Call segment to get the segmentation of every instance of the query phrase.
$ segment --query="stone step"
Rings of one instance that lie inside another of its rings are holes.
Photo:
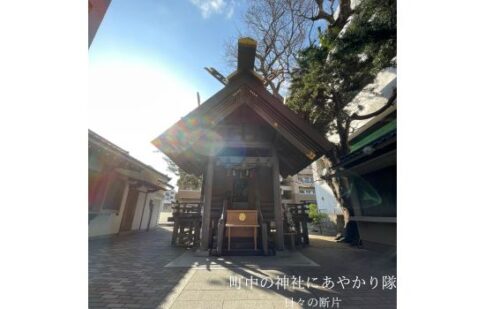
[[[257,250],[247,249],[232,249],[231,247],[231,250],[223,249],[222,251],[222,255],[225,256],[263,256],[264,254],[263,250],[261,249]]]

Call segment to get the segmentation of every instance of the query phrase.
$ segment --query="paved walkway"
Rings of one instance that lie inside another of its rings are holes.
[[[285,257],[254,257],[242,259],[208,259],[206,263],[199,263],[193,267],[186,267],[187,256],[191,257],[191,251],[170,246],[171,228],[162,227],[155,230],[105,239],[91,240],[89,244],[89,308],[286,308],[396,308],[395,269],[395,258],[333,242],[323,237],[311,236],[311,246],[299,251],[314,263],[295,264],[294,257],[291,263],[285,263]],[[266,263],[271,259],[276,263]]]

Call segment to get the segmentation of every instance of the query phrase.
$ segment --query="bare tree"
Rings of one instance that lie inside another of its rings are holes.
[[[311,13],[312,6],[310,1],[279,0],[250,0],[248,8],[244,16],[244,21],[245,27],[244,31],[240,32],[240,36],[248,36],[253,38],[258,42],[255,65],[255,69],[263,78],[267,86],[274,94],[278,94],[289,77],[290,70],[294,67],[297,53],[303,46],[307,32],[310,27],[312,22],[308,17]],[[236,47],[232,44],[226,44],[226,54],[230,63],[234,65],[237,53]]]
[[[323,20],[327,21],[329,28],[335,27],[342,28],[345,24],[353,12],[351,5],[351,0],[342,0],[338,1],[338,7],[335,0],[312,0],[316,6],[312,8],[311,15],[304,15],[312,21]],[[336,10],[339,12],[336,15]]]
[[[290,72],[295,66],[297,52],[302,48],[315,21],[322,20],[327,22],[329,27],[338,26],[343,26],[352,12],[349,0],[341,0],[339,5],[338,14],[335,14],[337,5],[334,0],[250,0],[244,18],[245,29],[238,34],[242,36],[248,36],[254,38],[258,43],[256,58],[255,69],[263,78],[269,90],[276,95],[285,87],[288,81]],[[232,39],[225,47],[227,60],[231,66],[235,66],[237,55],[237,51]]]

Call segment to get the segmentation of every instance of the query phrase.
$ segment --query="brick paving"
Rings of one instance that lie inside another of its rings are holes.
[[[159,228],[152,231],[113,237],[108,239],[97,239],[89,241],[89,308],[157,308],[174,292],[177,285],[183,278],[189,268],[168,269],[163,266],[183,253],[184,249],[170,247],[171,231]]]
[[[201,268],[176,267],[172,268],[164,266],[184,253],[186,249],[170,247],[171,228],[163,227],[151,231],[115,237],[104,240],[91,240],[89,246],[89,308],[281,308],[383,308],[396,308],[396,290],[382,289],[382,276],[396,275],[394,254],[380,254],[335,243],[322,238],[311,237],[311,246],[300,251],[321,266],[317,267],[262,267],[213,267]],[[298,276],[304,280],[301,287],[290,286],[284,289],[274,285],[270,288],[245,286],[243,279],[241,288],[229,287],[229,278],[251,278],[259,279]],[[345,276],[353,281],[357,276],[366,282],[358,289],[352,287],[352,281],[343,290],[337,283],[339,276]],[[333,289],[323,288],[321,279],[325,276],[331,277],[336,285]],[[379,279],[379,284],[374,290],[369,281],[370,276]],[[321,301],[326,299],[330,302],[325,307],[320,303],[314,306],[315,299]],[[307,278],[320,278],[308,287]],[[341,300],[338,307],[331,301],[336,297]],[[305,304],[298,304],[298,300],[303,300]],[[312,298],[314,302],[308,303]]]

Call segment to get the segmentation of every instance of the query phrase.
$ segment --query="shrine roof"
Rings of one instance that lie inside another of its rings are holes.
[[[227,85],[152,141],[154,145],[171,159],[186,172],[198,175],[202,174],[209,155],[217,155],[218,150],[224,148],[224,143],[217,131],[217,126],[232,113],[244,106],[248,107],[274,131],[274,137],[273,144],[280,160],[280,173],[283,177],[294,174],[304,168],[323,155],[332,151],[333,145],[319,132],[310,124],[302,119],[284,104],[281,99],[271,94],[264,85],[262,80],[254,71],[254,59],[256,48],[255,41],[250,38],[239,39],[238,69],[229,76]],[[205,150],[200,148],[204,146]]]

